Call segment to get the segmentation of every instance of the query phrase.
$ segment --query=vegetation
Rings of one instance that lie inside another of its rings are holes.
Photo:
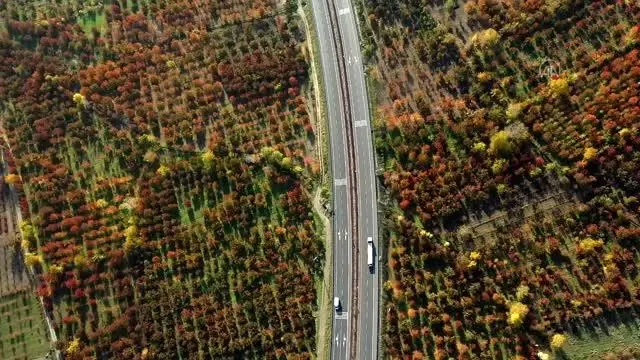
[[[0,359],[17,360],[43,358],[52,348],[44,317],[43,308],[33,292],[33,287],[29,280],[29,276],[24,264],[22,247],[32,239],[34,229],[26,222],[19,223],[15,211],[15,204],[10,192],[10,186],[6,183],[0,186],[0,239]]]
[[[384,167],[381,179],[392,201],[386,210],[384,229],[389,249],[382,334],[386,357],[394,359],[509,359],[571,356],[568,338],[619,318],[632,319],[640,308],[638,261],[638,214],[640,119],[637,95],[640,82],[640,50],[638,46],[640,7],[635,1],[399,1],[363,0],[360,15],[363,45],[375,108],[376,149]]]
[[[4,1],[0,6],[0,115],[9,163],[5,182],[19,193],[25,260],[37,273],[37,295],[42,297],[59,339],[57,346],[67,359],[99,358],[103,359],[310,358],[315,350],[316,280],[323,270],[323,245],[311,206],[309,191],[320,172],[314,155],[315,127],[310,118],[305,37],[295,14],[296,1],[123,1],[83,2],[64,0],[52,3],[39,1]]]
[[[567,339],[567,343],[563,349],[565,356],[571,359],[600,360],[605,360],[634,359],[640,357],[640,347],[638,344],[638,338],[640,334],[637,327],[637,321],[625,324],[620,323],[609,325],[605,324],[591,332],[578,334]]]
[[[48,353],[50,348],[49,340],[40,305],[34,295],[27,291],[21,291],[8,295],[4,295],[0,297],[0,337],[0,355],[2,359],[30,359],[42,357]]]
[[[42,356],[49,348],[48,333],[23,265],[35,272],[36,291],[60,341],[55,346],[68,359],[310,359],[316,349],[317,286],[323,267],[323,245],[309,195],[322,170],[314,155],[316,126],[311,120],[306,39],[296,15],[297,0],[190,1],[186,0],[28,1],[9,0],[0,3],[0,131],[6,163],[3,175],[3,194],[17,194],[23,221],[17,225],[15,213],[0,222],[6,235],[0,259],[13,276],[0,278],[0,358],[19,359]],[[382,333],[386,359],[587,359],[584,349],[606,358],[638,358],[636,324],[640,303],[640,203],[636,197],[640,187],[640,4],[627,0],[508,1],[504,0],[358,0],[363,46],[375,109],[375,143],[383,170],[380,178],[391,200],[384,218],[384,247],[388,247]]]

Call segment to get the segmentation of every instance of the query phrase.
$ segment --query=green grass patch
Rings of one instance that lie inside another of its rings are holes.
[[[42,357],[49,351],[50,347],[46,325],[38,301],[34,295],[28,292],[20,293],[0,297],[0,358],[4,360],[17,359],[32,359]]]
[[[617,325],[613,325],[604,324],[590,331],[585,331],[579,336],[573,335],[569,337],[564,353],[555,358],[559,359],[583,360],[594,359],[601,359],[608,353],[618,353],[628,349],[636,349],[640,348],[640,321],[633,319]]]
[[[106,16],[103,11],[99,12],[92,11],[88,11],[85,15],[81,16],[78,21],[79,24],[82,28],[85,34],[91,36],[93,27],[102,33],[106,23]]]

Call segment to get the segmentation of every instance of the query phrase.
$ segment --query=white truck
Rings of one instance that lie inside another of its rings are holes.
[[[370,270],[372,270],[374,266],[374,253],[373,255],[374,250],[373,245],[373,241],[372,237],[368,237],[367,240],[367,259],[368,265]]]

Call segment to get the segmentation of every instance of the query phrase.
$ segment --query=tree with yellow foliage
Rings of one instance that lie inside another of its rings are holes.
[[[566,335],[562,334],[553,334],[552,338],[550,343],[552,350],[556,351],[562,349],[566,343],[567,339]]]
[[[34,266],[39,265],[43,263],[43,259],[41,255],[33,254],[35,253],[29,253],[29,252],[25,254],[25,263],[29,266]]]
[[[598,240],[588,237],[579,242],[576,251],[578,255],[594,253],[596,249],[597,250],[602,248],[604,244],[603,240],[597,239]]]
[[[486,149],[486,144],[482,142],[478,142],[473,145],[473,151],[480,153],[483,153]]]
[[[80,93],[75,93],[72,98],[73,100],[77,105],[81,105],[81,106],[85,104],[86,100],[85,96]]]
[[[627,138],[633,134],[631,130],[630,129],[625,127],[626,128],[621,129],[618,133],[618,135],[622,138]]]
[[[125,233],[125,238],[124,247],[125,253],[129,253],[138,248],[142,245],[142,239],[137,235],[138,231],[137,227],[132,224],[126,228]]]
[[[529,311],[528,306],[522,303],[518,302],[512,302],[509,307],[509,312],[507,321],[510,326],[519,327],[523,323],[525,318]]]
[[[76,353],[77,353],[80,348],[80,343],[79,339],[75,338],[71,341],[70,341],[66,349],[67,356],[68,355],[72,355]]]
[[[521,285],[517,288],[516,293],[516,297],[519,301],[524,299],[528,296],[529,292],[529,287],[525,285]]]
[[[168,166],[162,165],[157,169],[156,173],[159,175],[164,177],[165,176],[169,175],[171,172],[171,170],[167,167]]]
[[[74,258],[74,263],[77,268],[82,270],[87,268],[89,264],[89,260],[85,256],[81,254],[77,254]]]
[[[494,28],[490,28],[485,30],[478,32],[472,35],[470,40],[472,45],[480,46],[478,47],[482,48],[487,48],[493,46],[497,43],[500,38],[499,34]]]
[[[549,87],[552,93],[556,96],[564,96],[569,94],[569,83],[566,77],[560,77],[556,78],[553,78],[549,80]]]
[[[157,143],[157,138],[152,134],[143,134],[138,137],[138,139],[141,143],[149,145],[153,145],[153,144]]]
[[[50,275],[55,278],[56,277],[60,275],[63,271],[64,270],[62,266],[55,264],[54,264],[50,266],[49,267],[48,271]]]
[[[589,161],[593,159],[597,156],[597,151],[595,148],[591,147],[586,147],[583,154],[583,160],[588,162]]]
[[[11,173],[6,175],[5,175],[4,179],[7,184],[14,185],[20,183],[20,176],[16,174]]]
[[[95,206],[100,209],[106,208],[109,205],[107,201],[106,200],[101,198],[102,199],[98,199],[95,203]]]
[[[495,175],[499,175],[503,173],[508,167],[508,161],[504,159],[500,158],[494,161],[491,168],[493,174]]]
[[[206,169],[210,169],[212,165],[215,158],[215,157],[212,151],[210,150],[208,150],[201,154],[201,159],[203,163],[204,168]]]
[[[24,220],[20,222],[19,226],[21,234],[23,239],[29,242],[31,242],[34,238],[35,240],[35,231],[32,225],[31,225],[29,221],[25,220]]]
[[[491,136],[489,150],[492,153],[501,156],[506,157],[510,156],[510,155],[513,150],[513,146],[508,132],[504,130],[499,131]]]

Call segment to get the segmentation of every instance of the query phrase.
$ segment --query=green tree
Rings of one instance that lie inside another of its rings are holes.
[[[489,151],[493,154],[504,157],[509,157],[513,150],[513,144],[507,131],[503,130],[496,133],[491,137]]]

